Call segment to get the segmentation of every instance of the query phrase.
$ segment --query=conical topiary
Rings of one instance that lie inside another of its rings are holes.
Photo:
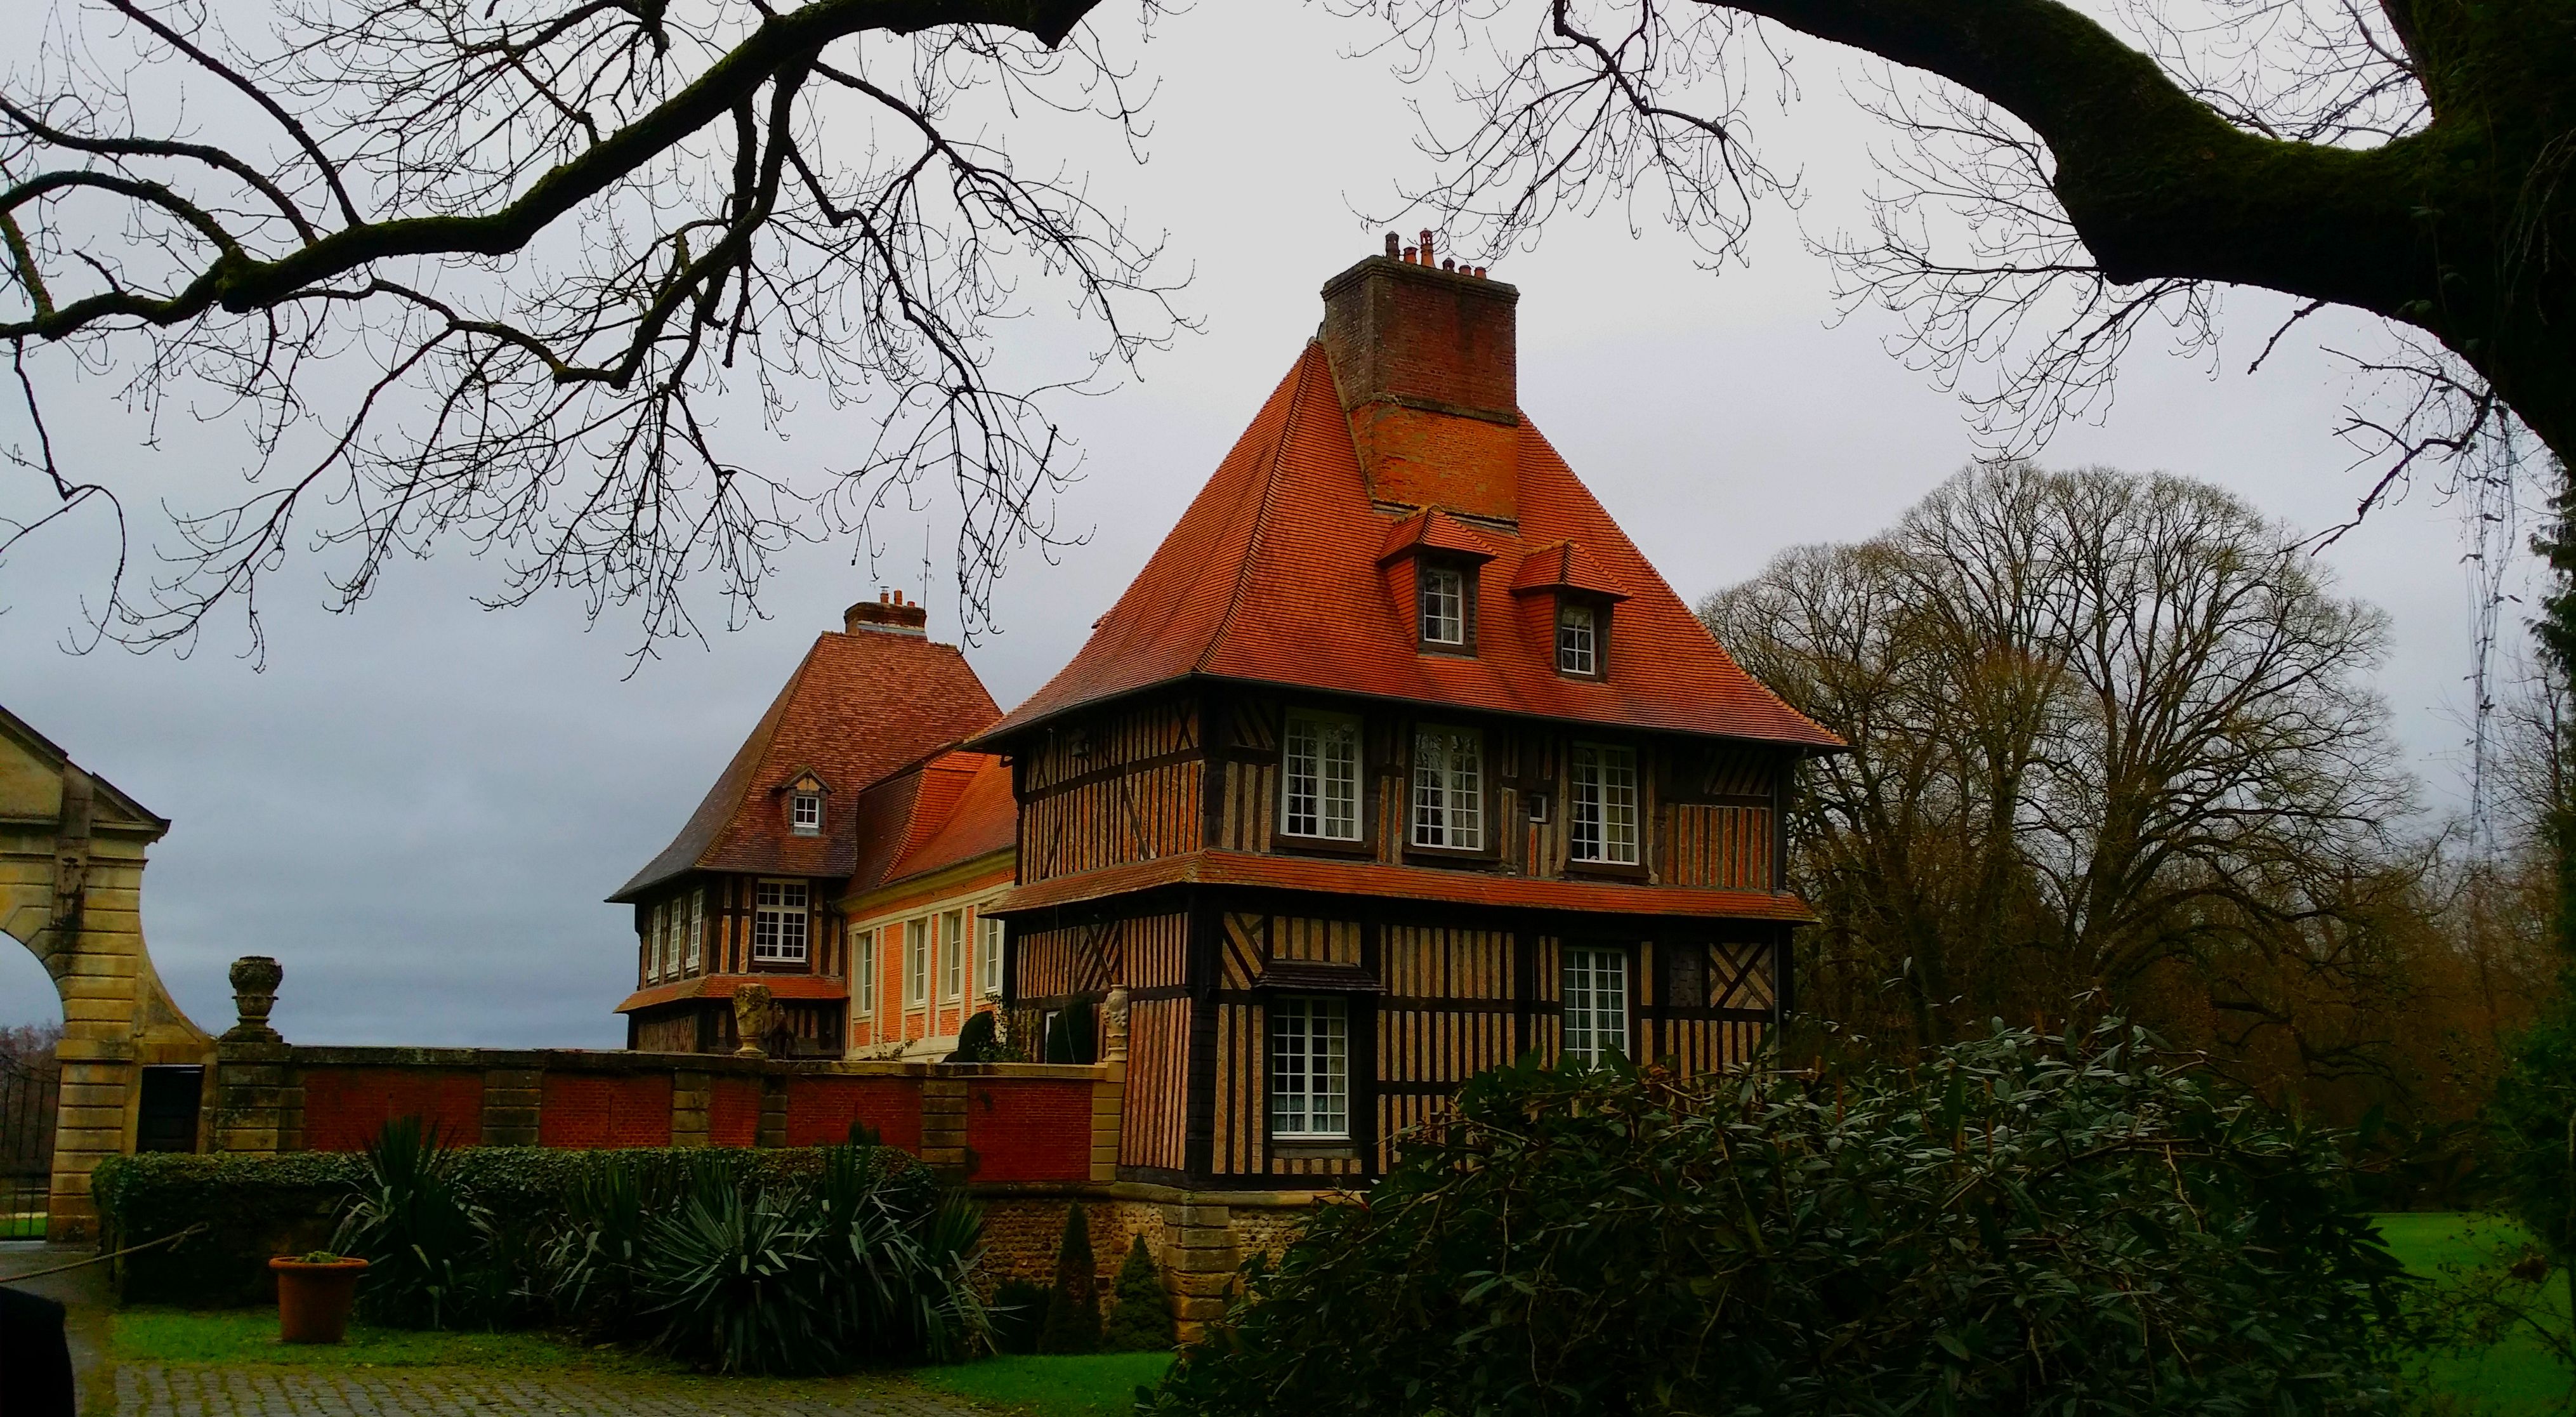
[[[1096,1269],[1083,1207],[1077,1203],[1069,1206],[1057,1263],[1055,1281],[1040,1338],[1040,1351],[1047,1353],[1089,1353],[1100,1347],[1101,1320]]]
[[[1158,1268],[1148,1250],[1141,1233],[1134,1240],[1114,1284],[1115,1306],[1106,1323],[1101,1347],[1113,1351],[1158,1351],[1171,1349],[1175,1342],[1174,1324]]]

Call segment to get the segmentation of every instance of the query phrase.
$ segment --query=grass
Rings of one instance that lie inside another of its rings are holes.
[[[2427,1355],[2422,1374],[2430,1387],[2466,1405],[2469,1410],[2498,1417],[2566,1412],[2576,1376],[2538,1336],[2519,1332],[2481,1351]],[[2497,1218],[2453,1213],[2387,1214],[2377,1218],[2392,1253],[2414,1273],[2434,1279],[2468,1270],[2508,1264],[2525,1253],[2527,1242],[2518,1227]],[[2568,1322],[2565,1276],[2554,1272],[2540,1290],[2541,1307],[2562,1327]]]
[[[118,1310],[114,1316],[114,1352],[123,1361],[218,1365],[264,1364],[337,1368],[360,1367],[458,1366],[502,1370],[554,1369],[571,1367],[644,1373],[685,1371],[665,1361],[614,1348],[589,1348],[555,1336],[525,1331],[492,1333],[401,1330],[352,1323],[346,1341],[337,1345],[281,1344],[274,1309],[202,1311],[140,1306]]]
[[[0,1213],[0,1240],[42,1239],[46,1236],[47,1213],[43,1211],[32,1212]]]
[[[923,1387],[949,1393],[983,1404],[1044,1417],[1116,1417],[1132,1410],[1135,1388],[1157,1384],[1174,1358],[1169,1352],[1083,1355],[993,1357],[962,1365],[911,1370],[907,1376]]]

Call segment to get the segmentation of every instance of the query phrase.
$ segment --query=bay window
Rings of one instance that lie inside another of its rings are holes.
[[[1412,784],[1411,843],[1417,846],[1468,851],[1484,850],[1481,735],[1474,729],[1423,727],[1416,734]]]
[[[1270,1121],[1273,1138],[1338,1141],[1349,1137],[1349,1092],[1346,1002],[1334,996],[1278,996],[1271,999],[1267,1011],[1270,1039]]]
[[[1287,714],[1283,750],[1282,832],[1289,835],[1354,842],[1361,838],[1360,793],[1360,721],[1354,716],[1293,710]]]
[[[1576,742],[1572,747],[1570,769],[1571,799],[1569,849],[1573,861],[1633,865],[1639,861],[1639,808],[1636,757],[1634,748]]]

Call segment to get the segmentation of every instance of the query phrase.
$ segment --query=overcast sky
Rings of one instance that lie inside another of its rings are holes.
[[[198,1023],[219,1031],[232,1017],[224,966],[242,953],[274,954],[287,970],[275,1023],[295,1042],[617,1046],[633,958],[628,914],[600,900],[669,839],[817,632],[883,583],[922,589],[915,549],[873,578],[844,545],[800,548],[766,595],[767,621],[675,647],[629,676],[633,628],[613,615],[592,629],[569,597],[493,614],[472,605],[494,576],[460,551],[396,569],[358,614],[327,614],[317,568],[293,569],[273,587],[264,672],[215,640],[191,657],[64,652],[83,597],[97,595],[101,533],[93,525],[0,564],[0,701],[174,824],[146,875],[144,927],[163,976]],[[1871,128],[1840,99],[1843,58],[1813,46],[1798,51],[1806,103],[1762,133],[1815,194],[1803,212],[1766,210],[1752,267],[1705,273],[1681,239],[1610,216],[1560,225],[1492,272],[1519,285],[1521,403],[1683,597],[1750,575],[1783,546],[1869,536],[1974,454],[1960,404],[1885,354],[1886,316],[1833,323],[1829,273],[1797,240],[1855,224]],[[1195,270],[1184,303],[1206,326],[1114,393],[1064,411],[1087,462],[1060,515],[1093,535],[1054,564],[1024,558],[996,597],[1003,633],[969,652],[999,703],[1015,704],[1061,665],[1159,540],[1316,326],[1322,280],[1379,245],[1355,211],[1386,212],[1397,181],[1422,175],[1405,88],[1349,49],[1368,32],[1307,6],[1213,5],[1164,23],[1138,57],[1159,83],[1147,166],[1101,151],[1099,185]],[[2060,434],[2045,460],[2170,471],[2215,482],[2305,529],[2344,518],[2369,481],[2331,432],[2349,391],[2344,366],[2318,347],[2379,348],[2368,324],[2319,316],[2251,379],[2241,372],[2284,306],[2268,295],[2237,294],[2222,375],[2140,346],[2107,418]],[[2456,509],[2421,487],[2323,553],[2345,586],[2393,615],[2396,646],[2381,683],[2432,812],[2457,805],[2469,602]],[[143,449],[138,425],[104,399],[64,435],[76,456],[174,488],[237,475],[187,436]],[[0,1024],[59,1016],[40,967],[0,950]],[[831,461],[835,428],[810,419],[776,453],[787,469]],[[929,583],[934,635],[955,637],[944,564]],[[0,53],[16,47],[39,6],[0,16]],[[887,539],[913,548],[930,522],[914,520]]]

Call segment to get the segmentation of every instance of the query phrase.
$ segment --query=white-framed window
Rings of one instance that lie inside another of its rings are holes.
[[[1570,770],[1570,855],[1577,861],[1634,865],[1639,860],[1639,811],[1636,757],[1634,748],[1576,742],[1572,748]]]
[[[1470,728],[1421,727],[1416,734],[1413,773],[1411,842],[1419,846],[1465,850],[1483,850],[1483,793],[1480,733]]]
[[[790,814],[791,828],[795,835],[819,835],[822,825],[823,803],[821,794],[816,792],[798,791],[791,794]]]
[[[1349,1095],[1346,1000],[1332,996],[1275,996],[1269,1001],[1271,1134],[1275,1137],[1326,1140],[1349,1137]]]
[[[803,881],[761,880],[756,886],[752,954],[754,963],[804,963],[808,957],[808,888]]]
[[[1002,990],[1004,939],[1005,922],[1000,918],[978,915],[978,990],[982,997],[998,997]]]
[[[1463,646],[1466,641],[1466,574],[1457,567],[1423,564],[1419,571],[1420,637],[1424,643]]]
[[[667,924],[667,902],[659,902],[653,906],[647,916],[644,934],[643,971],[647,982],[658,981],[662,976],[663,942]]]
[[[1293,710],[1286,715],[1283,749],[1282,831],[1289,835],[1349,841],[1361,839],[1360,794],[1360,721],[1352,715]]]
[[[926,1002],[929,980],[932,921],[929,917],[913,919],[905,925],[906,954],[905,959],[905,1000],[907,1007],[918,1008]]]
[[[940,915],[942,996],[944,1000],[953,1002],[963,998],[964,982],[965,916],[963,911],[949,911]]]
[[[1625,949],[1604,947],[1567,947],[1563,953],[1562,988],[1563,1052],[1588,1062],[1599,1063],[1612,1051],[1628,1053],[1628,959]]]
[[[691,894],[684,957],[684,970],[695,974],[701,969],[704,956],[705,890],[702,886]]]
[[[877,968],[877,930],[854,928],[851,935],[851,956],[853,968],[853,997],[857,1013],[862,1017],[873,1019],[876,1008]]]
[[[1560,672],[1571,675],[1594,676],[1600,672],[1598,614],[1596,608],[1589,604],[1569,602],[1560,604],[1557,617],[1557,666]]]

